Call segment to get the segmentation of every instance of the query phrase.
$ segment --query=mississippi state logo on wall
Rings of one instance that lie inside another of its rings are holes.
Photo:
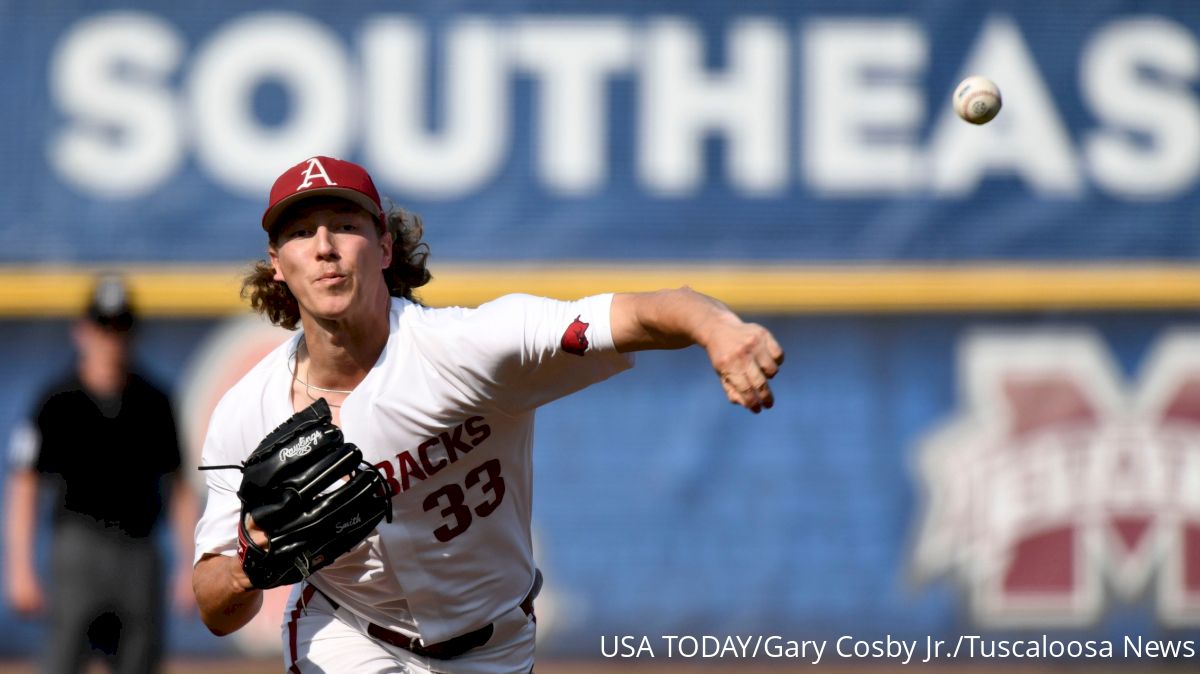
[[[1097,621],[1114,602],[1149,603],[1163,623],[1176,626],[1200,626],[1200,332],[1171,332],[1160,339],[1131,377],[1123,375],[1104,342],[1094,332],[992,332],[969,335],[959,347],[961,410],[921,440],[916,455],[917,471],[926,496],[912,561],[919,578],[951,575],[963,583],[974,618],[985,626],[1081,626]]]

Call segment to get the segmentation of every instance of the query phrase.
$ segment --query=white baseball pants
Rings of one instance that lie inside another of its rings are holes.
[[[535,622],[517,606],[495,620],[493,636],[484,644],[450,660],[436,660],[420,656],[397,646],[385,643],[368,635],[368,622],[344,608],[335,609],[320,592],[304,592],[307,582],[293,586],[282,628],[285,671],[289,674],[507,674],[531,672],[534,664]],[[304,594],[311,595],[307,602],[301,601]]]

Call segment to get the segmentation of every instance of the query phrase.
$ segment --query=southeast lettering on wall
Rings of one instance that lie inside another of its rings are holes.
[[[1119,199],[1169,199],[1194,187],[1200,167],[1200,111],[1193,85],[1200,71],[1197,36],[1168,16],[1115,17],[1090,30],[1071,67],[1080,72],[1077,96],[1087,115],[1086,126],[1069,130],[1044,70],[1015,19],[1001,12],[985,17],[957,73],[985,72],[1001,84],[1008,105],[986,134],[960,124],[947,104],[930,108],[926,100],[947,100],[957,78],[931,82],[930,67],[944,52],[937,33],[911,18],[890,16],[787,18],[737,15],[723,20],[719,48],[696,17],[532,14],[456,16],[438,24],[404,13],[366,13],[349,36],[307,14],[279,11],[238,14],[191,41],[178,24],[152,11],[119,11],[86,15],[56,40],[48,76],[52,102],[64,121],[47,143],[50,165],[71,188],[96,199],[134,199],[164,187],[193,159],[212,182],[233,193],[254,197],[286,166],[305,155],[364,156],[387,192],[442,200],[469,197],[499,178],[518,154],[533,157],[531,184],[548,195],[585,196],[604,189],[625,169],[645,194],[670,198],[694,195],[706,186],[705,143],[719,137],[727,152],[722,183],[748,199],[807,191],[824,198],[919,195],[954,198],[973,193],[988,175],[1014,176],[1035,194],[1076,200],[1092,188]],[[282,119],[265,121],[255,112],[255,92],[267,85],[283,88],[288,102]],[[517,83],[532,82],[529,148],[515,146]],[[632,102],[613,97],[616,83],[631,84]],[[616,154],[634,157],[628,169],[613,162]]]

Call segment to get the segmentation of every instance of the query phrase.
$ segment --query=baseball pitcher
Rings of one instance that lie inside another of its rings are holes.
[[[420,219],[400,209],[385,211],[369,174],[361,166],[329,157],[311,157],[284,172],[274,184],[262,222],[269,256],[248,275],[243,289],[254,307],[279,325],[300,331],[256,366],[224,396],[213,414],[202,454],[210,494],[196,533],[195,593],[206,625],[219,636],[239,629],[259,611],[263,588],[293,584],[290,606],[283,617],[284,664],[288,672],[531,672],[534,664],[535,600],[540,584],[531,545],[532,435],[535,408],[632,367],[633,351],[703,346],[730,401],[757,412],[774,404],[769,382],[784,359],[778,343],[764,327],[743,322],[722,303],[688,289],[595,296],[569,302],[512,294],[473,309],[424,307],[412,292],[429,280]]]

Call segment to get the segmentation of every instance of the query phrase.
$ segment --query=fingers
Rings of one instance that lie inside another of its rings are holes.
[[[251,535],[251,540],[257,545],[264,550],[268,550],[270,544],[268,534],[256,525],[252,516],[247,512],[245,522],[247,533]]]
[[[764,335],[763,348],[756,351],[756,356],[762,370],[768,378],[773,378],[784,361],[784,352],[782,348],[775,339],[772,334],[764,329]]]
[[[784,358],[783,350],[770,332],[758,325],[745,325],[736,340],[726,345],[727,350],[712,354],[714,367],[717,371],[726,394],[731,403],[741,405],[756,414],[774,405],[774,395],[767,381],[776,375]]]
[[[754,361],[749,360],[744,367],[735,369],[731,372],[722,376],[722,382],[727,396],[732,403],[741,405],[756,414],[765,408],[769,409],[774,405],[774,399],[773,394],[767,382],[767,377]]]
[[[731,403],[743,406],[755,413],[759,413],[765,404],[760,394],[760,388],[749,383],[742,374],[722,376],[722,383],[727,396]]]
[[[763,409],[771,409],[774,405],[774,398],[773,393],[769,386],[764,382],[760,390],[757,393]],[[759,410],[752,410],[756,412]]]

